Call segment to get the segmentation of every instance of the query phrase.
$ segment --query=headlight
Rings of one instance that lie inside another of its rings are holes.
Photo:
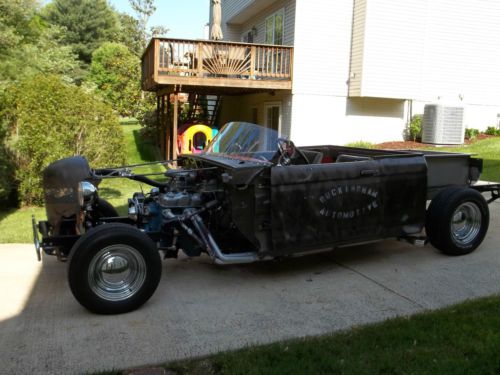
[[[97,188],[91,183],[87,181],[83,181],[79,183],[78,192],[78,197],[79,203],[81,207],[84,207],[94,202],[97,195]]]

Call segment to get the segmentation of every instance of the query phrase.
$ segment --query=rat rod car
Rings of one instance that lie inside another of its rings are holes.
[[[231,122],[223,128],[202,155],[180,155],[176,162],[178,168],[161,173],[165,181],[153,180],[152,175],[133,173],[135,166],[91,170],[85,158],[77,156],[56,161],[43,170],[43,179],[47,220],[33,223],[36,250],[39,258],[42,249],[46,254],[69,260],[68,279],[72,293],[83,306],[96,313],[113,314],[134,310],[147,301],[158,286],[162,270],[160,251],[165,258],[176,258],[180,249],[190,258],[206,253],[218,264],[249,263],[389,238],[400,238],[416,244],[430,243],[445,254],[460,255],[470,253],[483,241],[489,225],[488,203],[499,197],[500,183],[478,183],[483,161],[466,154],[420,151],[389,151],[336,146],[297,147],[273,130],[249,123]],[[128,201],[128,215],[120,216],[112,206],[98,196],[98,183],[107,178],[128,178],[153,186],[149,192],[136,192]],[[481,192],[490,192],[491,197],[487,203]]]

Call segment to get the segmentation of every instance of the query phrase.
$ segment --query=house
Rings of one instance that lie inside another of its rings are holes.
[[[223,98],[217,121],[223,123],[233,120],[251,121],[278,129],[300,145],[321,144],[341,144],[362,140],[376,142],[402,139],[406,127],[413,114],[423,113],[425,103],[438,103],[458,105],[464,108],[464,126],[483,129],[489,126],[500,126],[500,3],[496,0],[408,0],[404,1],[370,0],[222,0],[222,30],[224,39],[210,46],[193,45],[190,50],[197,51],[197,59],[188,58],[178,70],[182,82],[174,80],[171,72],[167,74],[166,82],[152,81],[142,87],[160,93],[181,90],[213,94]],[[199,69],[205,50],[205,63],[226,62],[204,77],[200,72],[192,74],[189,69]],[[213,52],[227,48],[223,59],[213,58]],[[157,50],[155,58],[162,58]]]

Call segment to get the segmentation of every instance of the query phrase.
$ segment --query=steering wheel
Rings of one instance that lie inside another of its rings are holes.
[[[278,150],[280,155],[278,162],[279,165],[285,165],[283,166],[294,164],[309,164],[309,161],[302,151],[294,145],[292,141],[282,138],[278,138],[277,143]],[[303,163],[297,163],[300,159]]]
[[[280,156],[278,160],[278,164],[281,165],[290,165],[291,163],[291,154],[289,146],[289,141],[283,138],[278,138],[277,141],[277,145]]]

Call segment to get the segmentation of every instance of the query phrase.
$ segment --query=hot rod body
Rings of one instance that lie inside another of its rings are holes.
[[[406,151],[371,150],[338,146],[320,146],[298,147],[271,130],[253,124],[233,122],[225,125],[204,153],[197,155],[182,155],[175,161],[178,167],[161,174],[165,181],[153,180],[154,176],[133,173],[134,166],[92,170],[83,156],[63,159],[48,166],[44,172],[44,183],[47,221],[33,222],[36,249],[69,261],[68,276],[70,287],[77,300],[89,310],[99,313],[120,313],[136,309],[150,297],[158,285],[161,274],[160,251],[163,257],[175,258],[180,250],[191,257],[207,254],[218,264],[246,263],[295,255],[388,238],[398,238],[422,244],[429,240],[437,249],[452,255],[466,254],[480,245],[488,229],[489,215],[487,203],[481,192],[490,191],[493,200],[498,197],[499,185],[478,183],[483,161],[464,154]],[[122,216],[98,195],[98,184],[108,178],[129,178],[150,185],[151,191],[135,193],[128,201],[128,215]]]

